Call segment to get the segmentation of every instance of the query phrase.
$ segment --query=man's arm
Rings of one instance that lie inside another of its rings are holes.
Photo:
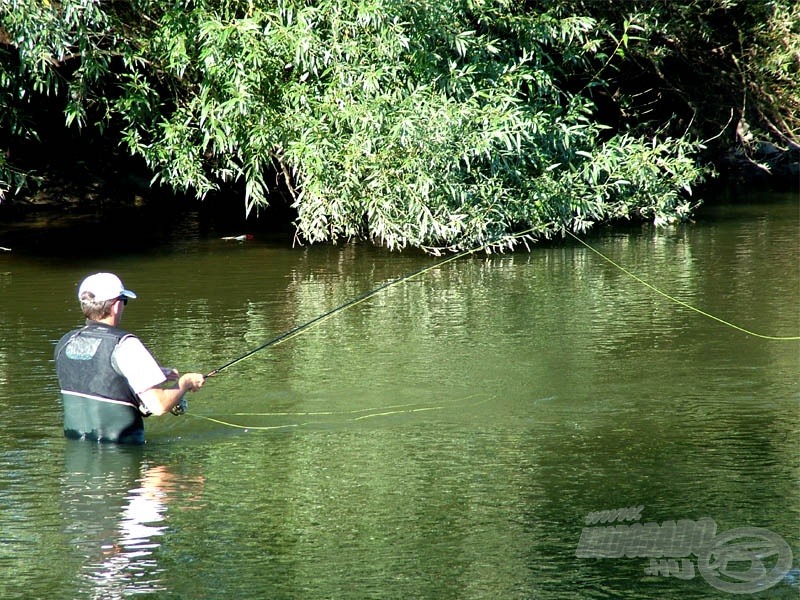
[[[178,404],[185,393],[189,391],[196,392],[204,385],[204,376],[199,373],[187,373],[179,377],[177,387],[168,388],[152,387],[138,394],[139,397],[150,412],[155,415],[159,416],[165,414]]]
[[[197,373],[188,373],[179,377],[178,370],[161,367],[139,339],[132,335],[123,339],[114,351],[114,360],[118,369],[127,379],[132,389],[142,402],[145,408],[150,414],[161,415],[165,414],[178,404],[186,391],[197,391],[204,383],[204,375]],[[165,388],[161,387],[166,381],[177,381],[177,386]]]

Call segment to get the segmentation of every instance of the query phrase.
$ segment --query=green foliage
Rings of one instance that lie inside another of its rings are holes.
[[[627,51],[627,59],[616,73],[608,73],[607,85],[614,97],[619,98],[621,111],[628,114],[630,122],[640,120],[647,111],[646,105],[662,110],[671,105],[697,136],[714,143],[714,152],[729,152],[734,143],[743,144],[742,132],[752,128],[760,131],[764,138],[785,148],[800,146],[800,4],[793,0],[653,0],[647,3],[640,3],[638,23],[644,33]],[[629,16],[627,2],[591,3],[592,13],[604,28]],[[587,10],[586,0],[562,0],[559,4],[566,12]]]
[[[644,14],[615,14],[576,2],[550,8],[504,0],[322,0],[178,1],[132,0],[128,2],[5,0],[0,26],[0,129],[15,135],[36,135],[25,126],[25,101],[32,95],[48,95],[61,104],[67,125],[104,127],[119,134],[122,145],[146,160],[156,180],[199,196],[241,184],[247,212],[267,205],[279,187],[288,192],[297,211],[297,238],[308,243],[362,237],[392,248],[460,249],[490,242],[513,245],[502,236],[533,227],[535,236],[550,236],[566,228],[582,232],[598,222],[622,218],[647,218],[661,225],[691,213],[691,189],[707,172],[697,162],[703,146],[675,124],[670,113],[655,117],[623,94],[616,101],[625,115],[623,122],[604,124],[596,99],[615,95],[614,81],[631,58],[648,55],[656,65],[663,47],[657,10]],[[8,180],[9,167],[0,162],[0,189]],[[699,4],[687,3],[687,15],[703,10]],[[767,71],[785,68],[780,62]]]
[[[744,60],[737,62],[745,89],[755,114],[751,120],[757,124],[761,124],[780,140],[800,146],[800,4],[793,2],[773,2],[768,5],[768,18],[759,19],[755,25],[754,36],[742,49]]]

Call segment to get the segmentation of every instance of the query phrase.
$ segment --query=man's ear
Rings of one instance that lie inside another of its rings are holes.
[[[121,307],[123,302],[117,301],[110,306],[111,315],[116,319],[122,309]]]

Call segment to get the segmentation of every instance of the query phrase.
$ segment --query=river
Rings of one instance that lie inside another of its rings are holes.
[[[0,259],[0,598],[116,598],[147,593],[159,598],[504,598],[727,598],[734,592],[772,598],[796,598],[800,589],[800,340],[781,339],[800,335],[800,208],[795,195],[768,194],[753,201],[705,207],[695,222],[664,229],[638,225],[597,231],[583,239],[616,265],[571,238],[516,253],[466,256],[392,286],[230,366],[190,397],[187,415],[148,418],[146,446],[122,447],[64,440],[51,348],[61,334],[81,322],[75,292],[82,277],[95,271],[112,270],[140,297],[126,306],[123,326],[137,333],[164,365],[206,373],[347,301],[438,260],[414,253],[394,254],[365,245],[295,247],[264,235],[245,241],[225,240],[190,215],[148,231],[135,225],[106,234],[80,223],[59,231],[30,229]]]

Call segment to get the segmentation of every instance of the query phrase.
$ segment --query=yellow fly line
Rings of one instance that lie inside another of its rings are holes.
[[[466,404],[463,403],[476,395],[471,395],[459,400],[447,402],[443,405],[433,406],[427,406],[416,403],[341,411],[291,412],[267,412],[263,413],[251,412],[244,412],[234,413],[230,416],[245,416],[249,417],[258,416],[320,416],[343,415],[347,417],[340,422],[355,422],[378,417],[443,410],[452,405],[456,405],[462,409],[475,407],[489,402],[495,398],[494,396]],[[211,416],[186,412],[187,415],[217,424],[244,430],[263,431],[298,428],[316,424],[330,424],[332,421],[311,420],[302,422],[277,425],[261,426],[236,423]]]
[[[757,333],[713,315],[675,297],[670,295],[639,277],[569,231],[566,231],[567,234],[594,253],[636,281],[665,298],[675,303],[710,319],[748,335],[762,339],[780,341],[793,341],[800,340],[800,336],[776,336]]]

